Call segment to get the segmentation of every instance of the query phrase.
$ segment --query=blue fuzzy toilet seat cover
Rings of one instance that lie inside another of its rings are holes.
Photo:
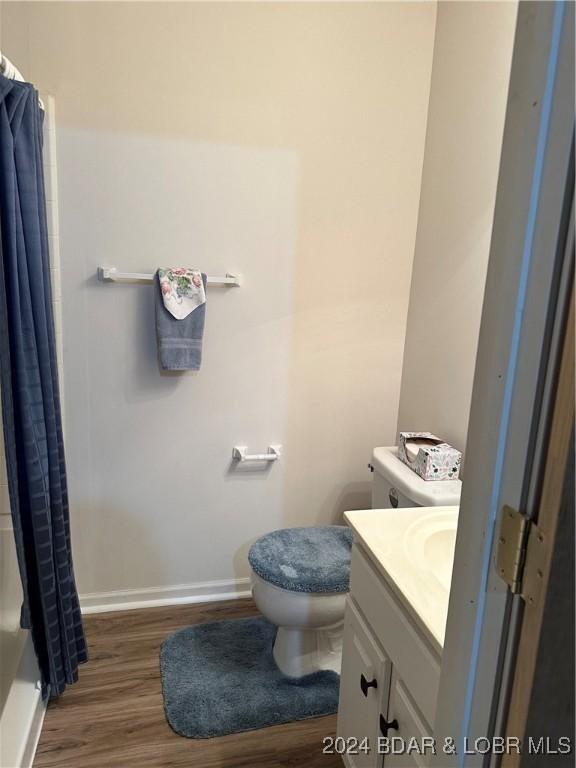
[[[267,534],[256,541],[251,547],[248,555],[249,563],[256,574],[264,580],[276,586],[290,591],[308,593],[340,593],[349,591],[351,551],[353,536],[351,529],[346,526],[321,526],[281,529]]]

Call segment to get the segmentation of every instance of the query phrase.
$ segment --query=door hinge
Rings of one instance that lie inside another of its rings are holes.
[[[536,524],[527,519],[525,515],[509,506],[503,506],[497,549],[496,566],[501,577],[508,585],[513,594],[520,594],[526,602],[532,605],[536,604],[539,598],[543,581],[546,558],[546,539]]]

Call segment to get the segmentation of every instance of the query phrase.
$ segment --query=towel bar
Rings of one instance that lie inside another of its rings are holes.
[[[121,272],[115,267],[105,267],[99,266],[97,272],[98,277],[101,281],[108,282],[135,281],[152,281],[155,275],[152,273],[143,273]],[[241,275],[227,273],[225,276],[207,276],[207,283],[210,285],[216,285],[241,286]]]
[[[257,454],[247,454],[247,446],[234,446],[232,454],[234,460],[241,462],[274,462],[280,457],[281,445],[275,445],[273,446],[268,446],[267,453]]]

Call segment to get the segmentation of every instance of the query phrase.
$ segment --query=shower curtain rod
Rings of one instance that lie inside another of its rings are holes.
[[[0,73],[7,78],[13,80],[20,82],[27,82],[16,66],[0,51]],[[44,110],[44,106],[42,101],[39,97],[39,104],[42,110]]]

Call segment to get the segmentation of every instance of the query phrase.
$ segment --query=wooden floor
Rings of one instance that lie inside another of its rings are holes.
[[[85,618],[91,660],[80,668],[80,682],[68,689],[62,697],[49,705],[33,768],[162,768],[190,766],[197,768],[342,768],[341,758],[322,754],[322,739],[335,733],[336,717],[331,716],[224,737],[206,740],[191,740],[177,735],[169,727],[164,717],[159,666],[159,649],[164,638],[173,631],[188,624],[255,615],[257,611],[250,599],[201,605],[170,607],[93,615]]]

